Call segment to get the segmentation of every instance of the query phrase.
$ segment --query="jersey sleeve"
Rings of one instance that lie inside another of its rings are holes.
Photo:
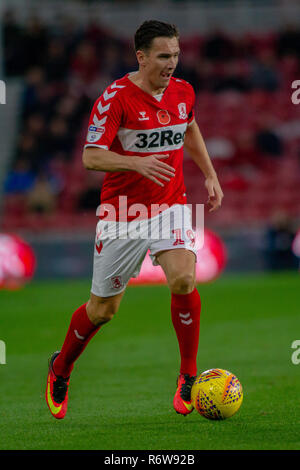
[[[91,147],[96,147],[108,150],[114,140],[122,121],[123,109],[120,100],[114,96],[115,92],[110,93],[106,90],[95,102],[89,119],[88,130],[85,143],[84,148]]]
[[[194,90],[192,86],[193,85],[190,85],[191,101],[191,106],[190,110],[188,114],[188,122],[187,120],[188,126],[194,121],[195,117],[194,106],[195,108],[195,100],[196,98]]]

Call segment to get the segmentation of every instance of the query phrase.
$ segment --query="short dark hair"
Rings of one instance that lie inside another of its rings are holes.
[[[166,37],[170,38],[177,37],[179,40],[179,33],[178,29],[176,25],[158,21],[156,20],[150,20],[144,22],[137,30],[135,34],[134,39],[135,51],[142,50],[147,52],[151,49],[153,39],[157,37]]]

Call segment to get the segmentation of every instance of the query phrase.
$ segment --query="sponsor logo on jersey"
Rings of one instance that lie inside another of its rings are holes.
[[[185,132],[187,127],[186,123],[160,128],[138,130],[136,129],[132,129],[120,128],[117,134],[124,151],[130,151],[139,153],[156,152],[161,152],[169,150],[176,150],[182,148],[184,141]]]
[[[149,120],[149,117],[146,116],[146,111],[140,111],[139,113],[141,117],[138,118],[139,121],[148,120]]]
[[[157,113],[157,117],[160,124],[165,125],[169,124],[169,123],[171,119],[169,114],[167,110],[159,110]]]
[[[90,125],[88,129],[87,140],[87,142],[93,143],[99,140],[105,131],[105,128],[101,126],[102,127],[93,126],[95,125]]]
[[[90,125],[88,129],[89,131],[94,132],[104,133],[105,129],[105,128],[101,126],[102,127],[97,127],[93,125]]]
[[[186,103],[180,103],[179,105],[178,103],[179,119],[181,119],[186,120],[187,118],[186,107]]]

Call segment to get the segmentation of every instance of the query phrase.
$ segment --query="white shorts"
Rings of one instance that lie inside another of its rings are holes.
[[[160,251],[182,248],[192,251],[196,255],[195,233],[192,228],[191,211],[187,206],[177,204],[149,219],[130,222],[118,222],[99,220],[96,232],[92,286],[91,293],[101,297],[109,297],[122,292],[126,287],[131,277],[137,277],[146,254],[149,249],[153,265],[157,265],[156,256]]]

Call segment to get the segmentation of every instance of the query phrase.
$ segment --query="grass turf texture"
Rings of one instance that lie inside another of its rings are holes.
[[[299,394],[299,381],[300,365],[292,365],[291,358],[293,340],[300,339],[299,294],[299,277],[296,273],[264,276],[225,277],[211,284],[198,286],[202,301],[202,310],[198,359],[199,371],[217,367],[229,370],[238,376],[244,388],[244,401],[238,413],[230,419],[219,422],[208,421],[195,412],[185,418],[175,413],[172,404],[179,364],[178,346],[169,311],[170,295],[167,287],[128,287],[117,316],[95,336],[75,365],[70,386],[69,409],[65,420],[57,421],[50,415],[44,399],[48,356],[62,345],[71,314],[87,297],[90,285],[88,281],[56,282],[34,282],[22,290],[14,292],[0,291],[1,314],[0,323],[0,338],[7,343],[7,365],[0,365],[0,449],[79,449],[142,450],[249,449],[300,449],[299,424],[300,409]]]

